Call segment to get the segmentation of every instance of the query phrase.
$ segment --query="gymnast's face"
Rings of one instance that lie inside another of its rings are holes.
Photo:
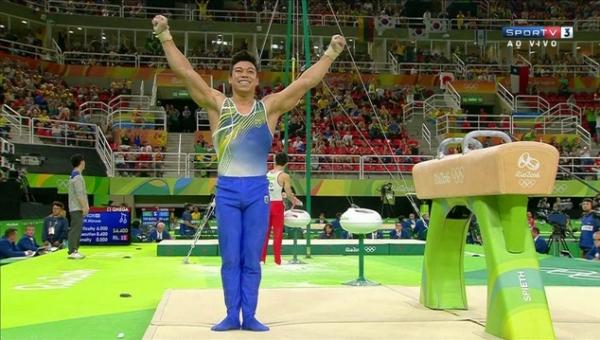
[[[232,87],[232,90],[237,93],[254,93],[255,89],[258,85],[258,79],[256,67],[250,62],[246,61],[240,61],[233,66],[229,79],[229,83]]]

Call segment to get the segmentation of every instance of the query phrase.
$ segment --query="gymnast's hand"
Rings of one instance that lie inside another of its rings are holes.
[[[172,36],[171,36],[169,31],[168,20],[165,16],[160,15],[156,15],[152,20],[153,30],[156,37],[162,42],[169,40],[172,40]]]
[[[328,48],[324,54],[331,58],[335,60],[344,50],[346,45],[346,42],[344,37],[340,35],[334,35],[332,38]]]

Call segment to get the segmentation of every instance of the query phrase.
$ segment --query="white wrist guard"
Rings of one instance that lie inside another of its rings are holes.
[[[158,38],[161,43],[162,43],[169,40],[173,40],[173,39],[169,31],[169,29],[166,29],[161,32],[157,34],[155,34],[155,37]]]
[[[338,57],[341,52],[334,51],[336,50],[330,45],[324,53],[324,54],[333,60],[334,60]]]

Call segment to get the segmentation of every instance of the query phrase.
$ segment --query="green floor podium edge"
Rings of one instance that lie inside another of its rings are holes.
[[[420,300],[423,305],[432,309],[467,309],[463,262],[466,235],[468,230],[468,220],[447,218],[450,211],[457,206],[467,206],[475,215],[480,227],[487,267],[487,309],[486,332],[507,339],[554,339],[555,335],[539,268],[538,260],[526,220],[527,196],[521,195],[500,195],[459,198],[435,199],[433,201],[423,266],[423,276],[421,285]]]

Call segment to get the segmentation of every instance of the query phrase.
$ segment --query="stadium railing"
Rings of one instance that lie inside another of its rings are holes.
[[[573,135],[584,145],[590,147],[592,142],[591,133],[581,126],[578,116],[570,114],[568,115],[540,115],[536,117],[528,115],[464,115],[449,113],[438,115],[435,126],[437,137],[449,137],[455,134],[465,134],[474,130],[496,130],[506,132],[512,135],[520,135],[525,134],[532,130],[537,134],[546,135]],[[463,126],[464,121],[469,123]]]
[[[50,119],[32,118],[31,121],[33,133],[30,134],[30,143],[34,144],[34,135],[45,144],[51,144],[69,146],[74,146],[95,148],[96,138],[98,127],[96,124],[91,124],[68,121],[63,121]]]
[[[506,26],[511,26],[514,20],[506,19],[496,19],[476,18],[470,19],[464,18],[466,19],[462,19],[462,30],[469,30],[480,29],[493,30],[500,29]],[[449,19],[449,28],[454,29],[458,29],[458,19]]]
[[[440,94],[434,94],[429,97],[423,101],[423,113],[426,118],[432,117],[436,117],[439,111],[459,111],[461,108],[460,95],[457,93],[452,93],[447,87],[447,92]]]
[[[593,73],[596,77],[600,77],[600,63],[599,63],[593,59],[587,56],[583,56],[582,60],[583,60],[584,63],[590,67]]]
[[[5,123],[11,130],[13,139],[16,140],[21,140],[26,142],[30,140],[29,136],[31,128],[31,119],[28,117],[24,117],[16,111],[6,104],[3,104],[1,114],[3,118]]]
[[[456,73],[458,69],[457,64],[441,63],[421,63],[399,62],[396,67],[396,72],[399,74],[426,74],[428,73],[433,74],[437,74],[440,72],[451,72]]]
[[[422,101],[413,101],[404,105],[402,110],[403,116],[403,121],[404,123],[410,121],[416,115],[418,115],[425,116],[424,111],[424,102]]]
[[[67,51],[62,54],[64,59],[64,63],[69,64],[95,65],[106,66],[122,66],[139,67],[140,63],[140,56],[132,54],[104,53],[81,52]]]
[[[496,75],[501,74],[509,74],[511,65],[503,64],[464,64],[464,73],[467,78],[477,75],[482,74],[492,74]]]
[[[111,111],[115,111],[119,109],[126,109],[137,108],[145,110],[151,108],[151,99],[149,96],[137,95],[120,95],[108,101],[108,106],[110,107]]]
[[[585,64],[575,65],[555,64],[551,65],[535,64],[532,67],[534,76],[545,76],[561,74],[570,74],[582,76],[594,76],[594,71],[587,65]]]
[[[161,177],[165,176],[170,177],[181,177],[187,175],[186,162],[186,154],[178,153],[166,153],[153,151],[151,152],[113,152],[114,171],[115,176],[126,176]]]
[[[511,112],[514,111],[515,101],[515,100],[514,96],[510,90],[509,90],[499,82],[496,82],[496,92],[498,96],[505,105],[509,107]]]
[[[46,48],[34,45],[2,39],[0,39],[0,49],[8,52],[11,54],[38,59],[42,59],[42,60],[59,62],[61,61],[59,52],[53,49]]]
[[[79,106],[79,113],[88,121],[95,124],[99,125],[102,129],[106,129],[107,125],[107,118],[111,110],[110,106],[107,103],[99,101],[86,101]]]
[[[521,114],[530,113],[537,115],[546,113],[550,109],[550,105],[547,100],[538,95],[516,95],[514,103],[514,110],[517,114]]]
[[[104,53],[76,51],[61,51],[57,44],[53,44],[54,49],[46,48],[8,40],[0,39],[0,49],[16,55],[52,61],[63,64],[95,65],[99,66],[152,67],[168,67],[165,55],[123,54],[114,52]],[[355,62],[360,71],[366,73],[375,73],[388,72],[396,74],[438,74],[442,72],[453,72],[457,78],[482,79],[494,80],[496,75],[509,73],[510,65],[506,64],[465,64],[462,60],[458,60],[454,63],[420,63],[402,62],[398,63],[396,59],[388,58],[386,62],[372,61],[359,61]],[[573,65],[532,65],[534,74],[538,76],[563,75],[586,76],[594,76],[600,72],[600,68],[595,60],[586,57],[583,64]],[[231,59],[215,57],[200,57],[190,56],[189,60],[196,69],[226,69]],[[276,58],[261,60],[262,70],[281,71],[283,67],[283,60]],[[351,61],[338,60],[332,67],[333,72],[345,72],[355,69]],[[121,32],[128,29],[123,28]]]
[[[273,23],[284,24],[287,19],[287,13],[283,12],[259,11],[208,10],[205,16],[193,5],[186,8],[175,8],[157,7],[104,4],[89,2],[83,2],[48,0],[40,1],[24,0],[12,1],[19,4],[25,3],[30,8],[38,8],[50,13],[108,16],[127,18],[150,18],[161,13],[175,19],[193,21],[209,21],[248,22],[262,24],[268,24],[273,16]],[[598,31],[600,27],[600,19],[577,19],[573,20],[547,19],[540,20],[536,19],[465,18],[462,25],[464,30],[482,29],[495,30],[506,26],[525,25],[552,26],[573,26],[576,31]],[[424,22],[423,17],[388,17],[395,28],[421,28],[430,26],[429,30],[440,30],[444,31],[457,29],[459,20],[455,18],[446,19],[436,18],[431,18],[429,23]],[[336,25],[336,18],[331,14],[309,14],[309,22],[311,26],[327,26]],[[381,16],[347,15],[336,15],[339,25],[346,26],[356,26],[361,18],[369,18],[377,21]],[[434,27],[433,22],[440,23]]]
[[[513,126],[511,130],[511,134],[522,134],[526,133],[532,129],[535,129],[537,133],[544,135],[548,134],[555,135],[562,135],[577,134],[577,126],[579,125],[579,121],[578,117],[572,115],[554,116],[541,115],[533,120],[531,120],[531,116],[526,116],[512,115],[512,120]]]
[[[109,109],[106,118],[106,125],[116,129],[145,129],[162,130],[166,131],[167,128],[166,113],[163,107],[151,106],[151,99],[149,96],[131,95],[119,95],[111,100],[107,105]],[[102,110],[107,107],[101,107]]]
[[[432,137],[431,132],[429,128],[425,122],[423,124],[422,122],[421,136],[421,140],[426,143],[429,147],[430,148],[428,148],[431,153],[432,149]]]
[[[96,129],[97,133],[95,137],[95,148],[102,161],[106,168],[108,176],[114,176],[114,161],[111,148],[108,142],[106,137],[102,131],[102,129]]]
[[[151,110],[149,109],[126,108],[122,109],[118,109],[108,114],[107,119],[107,125],[115,129],[142,129],[165,130],[167,129],[166,118],[166,112],[162,109]]]
[[[216,153],[186,153],[132,152],[113,152],[114,176],[174,177],[215,177],[217,173]],[[343,155],[317,154],[312,156],[311,172],[313,176],[320,178],[351,178],[360,179],[390,177],[390,172],[395,176],[399,174],[406,175],[411,175],[413,166],[420,162],[434,159],[433,155]],[[579,176],[589,176],[600,177],[600,161],[600,157],[560,157],[560,163],[572,173]],[[296,175],[306,175],[306,154],[289,154],[290,159],[288,170]],[[559,169],[558,174],[559,178],[567,173]],[[270,154],[269,159],[273,158],[275,154]]]
[[[488,115],[484,116],[478,115],[472,115],[448,114],[449,113],[436,116],[436,136],[448,137],[452,134],[463,134],[475,130],[496,130],[508,132],[512,134],[512,125],[513,123],[512,116],[506,115]],[[469,123],[468,127],[463,127],[462,124],[465,120]],[[505,126],[507,121],[510,125],[507,127]]]
[[[578,106],[572,103],[565,102],[559,103],[551,107],[544,115],[552,117],[563,116],[574,116],[578,117],[578,122],[581,123],[582,113],[582,109]]]

